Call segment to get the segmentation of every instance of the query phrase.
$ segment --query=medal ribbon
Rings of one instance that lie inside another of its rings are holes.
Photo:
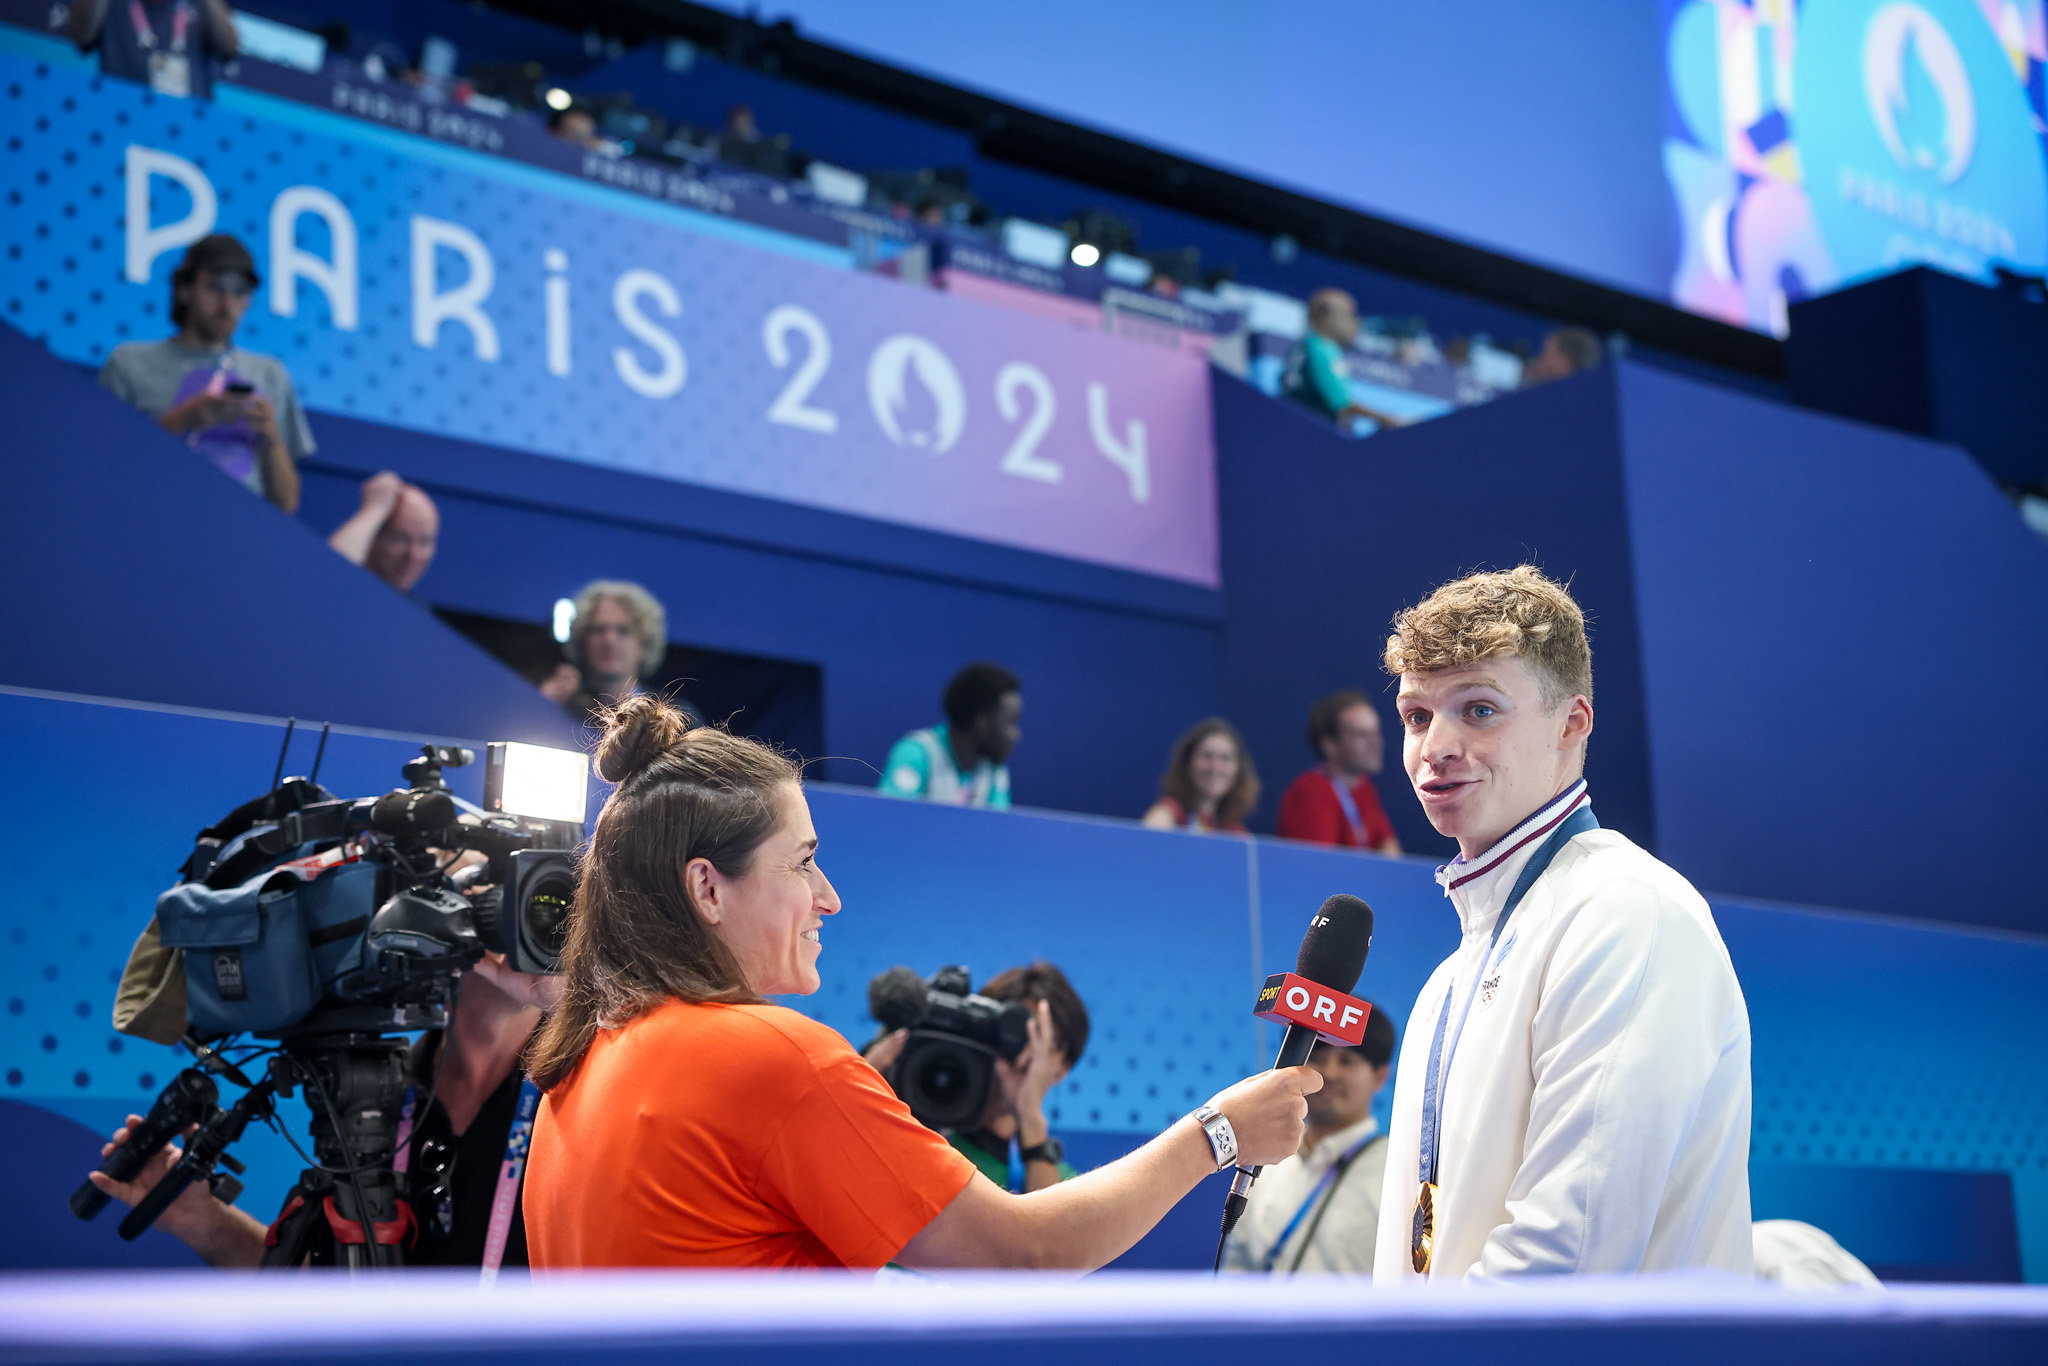
[[[1419,1181],[1427,1189],[1437,1185],[1442,1094],[1463,1028],[1507,924],[1516,907],[1566,843],[1577,834],[1600,827],[1589,806],[1583,806],[1566,817],[1525,865],[1493,927],[1492,934],[1458,1018],[1457,1031],[1446,1036],[1456,981],[1440,1009],[1429,1058],[1422,1104],[1419,1157]],[[1417,1239],[1423,1235],[1418,1211]]]

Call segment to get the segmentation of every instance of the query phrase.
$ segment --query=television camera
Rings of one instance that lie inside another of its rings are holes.
[[[317,783],[319,754],[309,777],[283,778],[284,751],[269,789],[202,832],[130,959],[120,994],[168,1003],[148,1020],[117,1018],[117,1028],[191,1048],[197,1064],[179,1073],[100,1169],[118,1181],[133,1180],[168,1141],[197,1125],[178,1162],[119,1225],[123,1239],[137,1238],[187,1187],[204,1180],[226,1201],[237,1195],[240,1166],[226,1151],[253,1121],[277,1126],[276,1099],[305,1088],[314,1153],[272,1230],[264,1265],[400,1266],[411,1231],[411,1211],[395,1161],[406,1094],[404,1034],[446,1026],[458,980],[489,949],[529,974],[555,972],[577,883],[573,851],[583,836],[589,761],[580,753],[496,742],[488,746],[482,808],[455,797],[442,774],[475,761],[470,749],[429,745],[401,768],[408,785],[376,797],[338,798]],[[91,1220],[109,1199],[88,1181],[70,1199],[73,1214]],[[233,1106],[221,1107],[215,1076],[246,1088]],[[254,1078],[242,1069],[259,1055],[268,1061]]]

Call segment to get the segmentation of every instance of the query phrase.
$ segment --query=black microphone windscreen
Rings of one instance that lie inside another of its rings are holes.
[[[1340,894],[1329,897],[1314,917],[1300,947],[1295,971],[1300,977],[1348,994],[1353,990],[1361,974],[1370,946],[1374,917],[1371,907],[1355,896]]]
[[[431,791],[397,790],[378,798],[371,810],[371,825],[381,832],[396,836],[422,836],[444,831],[456,823],[457,809],[451,796],[444,792]]]
[[[898,966],[879,974],[869,982],[867,991],[870,1016],[887,1031],[912,1027],[923,1019],[927,1002],[927,988],[923,979],[913,970],[904,966]]]

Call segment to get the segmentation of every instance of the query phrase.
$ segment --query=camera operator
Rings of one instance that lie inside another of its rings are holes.
[[[658,1266],[733,1267],[1100,1267],[1126,1251],[1206,1177],[1236,1162],[1275,1163],[1297,1147],[1316,1075],[1305,1067],[1270,1071],[1234,1085],[1129,1156],[1050,1188],[1013,1196],[918,1121],[878,1074],[835,1030],[763,998],[818,991],[822,925],[842,904],[816,862],[818,841],[795,763],[775,750],[716,728],[692,728],[672,705],[640,693],[612,712],[596,758],[599,775],[614,784],[585,853],[562,956],[563,1000],[537,1036],[529,1064],[545,1092],[535,1125],[526,1192],[532,1264],[541,1269]]]
[[[407,1250],[408,1265],[482,1266],[503,1156],[516,1112],[522,1078],[519,1061],[543,1014],[559,996],[559,979],[516,972],[491,953],[465,974],[446,1031],[429,1031],[417,1041],[407,1062],[412,1096],[433,1101],[413,1124],[402,1153],[410,1175],[410,1199],[419,1229],[417,1242]],[[193,1248],[210,1266],[255,1267],[262,1257],[268,1227],[249,1212],[218,1200],[202,1181],[191,1186],[161,1214],[156,1225]],[[88,1174],[93,1186],[130,1207],[137,1205],[181,1157],[179,1145],[167,1144],[132,1182],[118,1182],[98,1171]],[[523,1267],[528,1262],[522,1203],[515,1193],[510,1229],[500,1264]],[[101,1151],[105,1157],[143,1117],[132,1114]]]
[[[1051,1135],[1043,1106],[1048,1091],[1066,1077],[1085,1049],[1090,1027],[1085,1005],[1062,971],[1051,963],[1039,961],[999,973],[977,993],[994,1001],[1023,1003],[1031,1008],[1030,1043],[1014,1063],[998,1056],[993,1064],[996,1083],[978,1127],[966,1130],[941,1130],[955,1149],[968,1157],[982,1174],[1001,1187],[1011,1188],[1011,1144],[1016,1142],[1023,1175],[1021,1192],[1038,1191],[1078,1174],[1065,1160],[1063,1145]],[[862,1055],[885,1076],[902,1052],[907,1031],[895,1030],[872,1043]]]

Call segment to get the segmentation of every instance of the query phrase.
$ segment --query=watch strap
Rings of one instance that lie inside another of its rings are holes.
[[[1194,1112],[1193,1116],[1203,1129],[1214,1154],[1218,1172],[1236,1166],[1239,1150],[1234,1131],[1227,1117],[1214,1106],[1205,1104]]]
[[[1064,1150],[1062,1142],[1055,1136],[1049,1135],[1045,1140],[1038,1144],[1020,1149],[1020,1160],[1024,1162],[1039,1161],[1057,1166],[1064,1160]]]

